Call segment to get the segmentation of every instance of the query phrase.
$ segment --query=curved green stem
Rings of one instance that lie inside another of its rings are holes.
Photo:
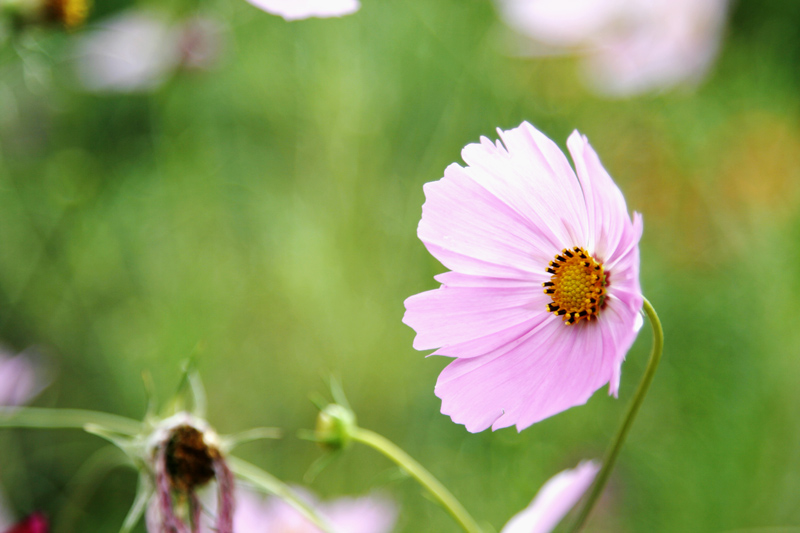
[[[572,525],[568,530],[571,533],[579,531],[584,524],[608,480],[629,431],[651,384],[660,361],[663,350],[663,344],[664,340],[662,327],[656,312],[646,297],[643,301],[643,309],[649,319],[653,332],[653,345],[648,365],[631,402],[628,407],[627,413],[608,451],[601,468],[584,503]]]
[[[88,426],[95,426],[114,433],[131,436],[139,434],[143,428],[141,422],[117,415],[89,410],[70,409],[19,407],[0,408],[0,428],[5,427],[50,429],[84,429]]]
[[[461,526],[468,533],[482,533],[481,529],[464,507],[436,478],[402,449],[384,437],[372,431],[357,427],[352,434],[353,440],[371,447],[391,460],[407,472],[432,494]]]

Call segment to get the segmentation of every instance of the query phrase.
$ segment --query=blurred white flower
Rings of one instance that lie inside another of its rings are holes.
[[[344,497],[328,502],[317,502],[311,494],[298,490],[319,515],[327,520],[335,533],[391,533],[397,517],[397,508],[393,502],[382,496],[370,495],[356,498]],[[276,497],[265,497],[245,489],[238,489],[236,496],[237,505],[234,517],[234,530],[238,533],[320,533],[320,529],[309,521],[290,505]]]
[[[269,13],[281,16],[287,20],[296,20],[314,17],[322,18],[343,16],[354,13],[360,8],[359,0],[247,0],[253,5]]]
[[[0,349],[0,406],[16,406],[26,403],[40,392],[47,384],[37,370],[36,358],[26,351],[14,356]]]
[[[91,91],[134,92],[151,90],[161,84],[179,61],[177,36],[163,19],[147,12],[128,12],[101,24],[98,29],[83,36],[78,45],[78,75],[84,87]]]
[[[685,83],[697,83],[703,78],[718,53],[729,0],[569,0],[496,0],[502,17],[509,26],[533,41],[533,46],[522,52],[536,54],[573,53],[582,56],[584,71],[590,82],[599,92],[614,96],[623,96],[666,88]]]
[[[155,90],[180,68],[191,70],[207,70],[217,61],[222,46],[221,42],[222,26],[213,20],[200,17],[190,18],[171,24],[157,14],[144,11],[130,11],[100,24],[97,29],[86,33],[78,42],[76,52],[78,79],[86,90],[97,92],[145,92]]]

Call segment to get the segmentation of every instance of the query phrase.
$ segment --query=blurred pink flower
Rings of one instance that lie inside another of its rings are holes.
[[[101,23],[97,29],[85,33],[78,41],[75,52],[77,73],[81,85],[89,91],[130,93],[151,91],[157,89],[179,69],[198,70],[208,70],[216,63],[222,47],[222,26],[211,19],[193,17],[174,23],[168,23],[166,19],[156,14],[142,10],[127,12]]]
[[[34,358],[26,352],[13,356],[0,350],[0,406],[16,406],[26,403],[39,393],[47,385],[41,377]]]
[[[548,533],[554,529],[568,512],[572,509],[591,485],[601,466],[591,461],[586,461],[580,463],[575,469],[562,471],[545,483],[527,508],[516,515],[506,524],[500,533]]]
[[[37,512],[31,515],[26,519],[5,531],[5,533],[48,533],[49,529],[49,525],[46,517],[42,514]]]
[[[253,5],[269,13],[281,16],[287,20],[296,20],[314,17],[322,18],[343,16],[354,13],[360,8],[359,0],[247,0]]]
[[[397,517],[397,509],[394,503],[382,496],[372,495],[355,498],[344,497],[328,502],[317,502],[312,495],[305,493],[307,500],[323,518],[328,520],[335,533],[388,533],[392,531]],[[236,495],[237,506],[234,518],[234,530],[238,533],[321,533],[320,529],[310,522],[291,506],[282,500],[275,497],[263,497],[251,491],[239,490]]]
[[[461,153],[468,167],[451,164],[441,180],[424,185],[426,200],[417,234],[429,251],[450,271],[436,276],[442,287],[407,298],[404,322],[417,331],[413,346],[419,350],[438,348],[433,354],[456,357],[439,375],[434,393],[442,399],[442,412],[473,432],[516,425],[518,431],[568,408],[585,403],[597,388],[608,382],[610,394],[617,395],[622,362],[642,323],[638,244],[642,231],[642,218],[637,212],[630,220],[624,198],[584,136],[574,131],[567,142],[578,177],[557,145],[527,122],[517,128],[498,132],[505,145],[482,138],[480,144],[468,144]]]
[[[539,45],[532,53],[575,53],[584,57],[584,70],[591,83],[601,92],[617,97],[670,87],[687,82],[698,82],[703,78],[717,54],[727,13],[728,0],[573,0],[569,2],[558,0],[497,0],[501,16],[507,24]]]

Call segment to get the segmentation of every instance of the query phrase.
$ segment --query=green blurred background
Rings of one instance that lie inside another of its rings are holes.
[[[34,405],[100,409],[140,419],[146,405],[140,372],[150,370],[162,400],[173,394],[183,360],[195,352],[209,395],[209,420],[223,433],[261,425],[285,427],[287,438],[241,447],[240,454],[289,482],[298,483],[321,450],[295,437],[296,429],[313,427],[316,413],[308,394],[327,394],[327,377],[338,375],[362,425],[388,436],[431,469],[475,515],[498,529],[529,502],[545,479],[585,458],[600,458],[643,371],[651,337],[646,327],[627,357],[618,401],[601,389],[588,403],[517,433],[513,428],[473,435],[441,413],[432,389],[446,358],[427,358],[412,349],[413,331],[401,323],[405,297],[437,286],[432,276],[444,270],[416,238],[425,182],[438,179],[466,144],[527,119],[562,146],[573,128],[586,134],[627,197],[628,207],[643,213],[642,286],[660,314],[667,336],[664,361],[610,483],[586,530],[601,532],[705,532],[800,524],[800,358],[800,328],[796,328],[800,277],[800,4],[792,0],[743,0],[734,5],[720,56],[700,87],[622,100],[597,98],[580,82],[573,59],[512,59],[498,45],[499,21],[489,0],[366,0],[355,16],[288,23],[238,0],[202,3],[201,11],[228,23],[222,60],[212,72],[178,75],[154,94],[96,96],[78,91],[66,51],[75,35],[41,33],[41,57],[52,58],[49,80],[36,78],[12,50],[3,49],[0,85],[0,342],[17,351],[36,345],[55,380]],[[9,502],[20,514],[42,508],[55,520],[55,531],[117,531],[134,495],[136,474],[124,468],[103,472],[83,463],[105,445],[97,438],[70,431],[4,431],[0,433],[0,476]],[[311,488],[325,498],[384,488],[403,508],[397,532],[458,531],[453,521],[385,460],[369,449],[356,446],[318,477]],[[99,1],[94,21],[132,4]],[[149,5],[174,14],[190,9],[182,3],[156,2]]]

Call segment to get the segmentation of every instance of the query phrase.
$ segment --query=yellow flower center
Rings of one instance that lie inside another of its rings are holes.
[[[565,324],[571,325],[583,319],[590,321],[597,316],[605,301],[607,280],[602,264],[598,262],[582,248],[576,247],[570,250],[565,249],[550,262],[546,271],[552,275],[550,281],[543,283],[545,293],[553,299],[547,306],[548,311],[563,317]]]

